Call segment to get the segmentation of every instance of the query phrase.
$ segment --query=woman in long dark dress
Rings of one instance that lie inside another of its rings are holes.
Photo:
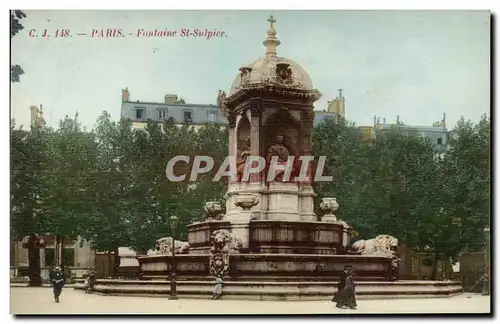
[[[335,297],[336,305],[337,308],[349,307],[351,309],[355,309],[357,306],[355,295],[355,284],[353,278],[353,271],[351,265],[345,266],[339,282],[339,288],[337,293]]]

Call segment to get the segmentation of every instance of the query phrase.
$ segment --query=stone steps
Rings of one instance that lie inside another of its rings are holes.
[[[225,282],[223,292],[223,298],[228,299],[273,300],[330,300],[337,288],[337,282],[234,282]],[[398,282],[363,282],[357,283],[356,292],[358,298],[363,299],[419,298],[426,298],[449,297],[463,292],[460,282],[444,281],[400,281]],[[95,292],[107,295],[155,296],[162,297],[168,296],[170,289],[170,281],[162,280],[131,280],[104,279],[96,281]],[[177,293],[180,298],[209,298],[213,291],[213,281],[177,281]],[[79,283],[74,286],[75,289],[83,289],[83,283]]]

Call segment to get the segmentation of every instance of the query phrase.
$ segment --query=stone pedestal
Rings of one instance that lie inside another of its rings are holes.
[[[230,230],[230,223],[225,220],[219,221],[215,220],[215,221],[198,222],[187,226],[188,230],[188,241],[190,245],[190,249],[189,254],[208,254],[210,249],[210,238],[213,232],[217,230],[224,229]]]
[[[302,221],[299,209],[299,196],[298,185],[297,183],[293,183],[271,182],[266,193],[268,205],[267,216],[267,220],[280,221]]]
[[[138,267],[139,265],[138,261],[137,260],[137,253],[131,249],[127,247],[119,247],[118,249],[118,253],[120,262],[119,267]]]
[[[299,209],[302,221],[309,222],[317,221],[318,219],[317,215],[314,212],[314,198],[316,195],[313,190],[313,188],[309,185],[300,185],[299,198]]]
[[[247,250],[249,246],[249,224],[253,217],[254,219],[254,214],[251,208],[259,204],[260,200],[257,195],[246,191],[238,193],[234,198],[234,203],[239,210],[232,210],[232,212],[226,215],[226,219],[230,222],[231,234],[241,240],[242,248],[243,250]]]
[[[259,219],[265,218],[266,209],[267,203],[266,197],[263,195],[264,189],[261,183],[236,182],[230,184],[227,192],[226,193],[226,219],[231,220],[233,216],[238,217],[237,215],[241,212],[241,208],[236,205],[238,196],[240,194],[251,194],[255,196],[259,199],[260,203],[250,208],[252,212],[254,218]]]
[[[323,222],[336,222],[337,220],[337,218],[332,214],[326,214],[328,215],[324,215],[321,220]]]
[[[238,214],[234,214],[230,220],[230,224],[231,234],[235,237],[241,238],[242,249],[249,249],[249,224],[252,217],[252,211],[248,210],[241,210]]]

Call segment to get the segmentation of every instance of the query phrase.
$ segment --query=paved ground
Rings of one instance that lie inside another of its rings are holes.
[[[260,301],[226,300],[213,301],[209,300],[190,300],[182,299],[173,301],[163,298],[103,296],[94,294],[86,294],[82,291],[69,288],[65,288],[61,296],[61,303],[57,304],[53,301],[51,288],[30,288],[10,287],[10,314],[172,314],[289,314],[376,313],[490,313],[490,297],[473,294],[465,294],[449,298],[429,299],[366,300],[358,301],[358,310],[336,309],[332,303],[327,301],[296,301],[282,302]]]

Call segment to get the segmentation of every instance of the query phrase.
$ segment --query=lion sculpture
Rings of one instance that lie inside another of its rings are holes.
[[[156,244],[154,249],[148,251],[148,256],[159,255],[172,255],[172,244],[173,240],[172,237],[166,237],[157,239]],[[175,254],[188,254],[189,252],[190,246],[188,242],[181,241],[175,240]]]
[[[223,229],[217,230],[213,232],[210,238],[210,245],[212,246],[211,251],[220,251],[224,253],[229,253],[233,254],[238,252],[242,246],[242,241],[239,237],[233,236],[228,230]]]
[[[230,256],[232,254],[238,254],[239,250],[242,246],[242,241],[240,238],[233,236],[229,230],[225,229],[221,229],[214,231],[210,237],[210,246],[211,244],[210,253],[209,266],[211,274],[217,277],[222,277],[227,274],[229,270]]]
[[[398,239],[393,237],[389,235],[377,235],[374,239],[364,240],[360,240],[354,243],[351,247],[350,252],[355,253],[359,253],[363,255],[377,255],[394,256],[394,250],[398,244]]]

